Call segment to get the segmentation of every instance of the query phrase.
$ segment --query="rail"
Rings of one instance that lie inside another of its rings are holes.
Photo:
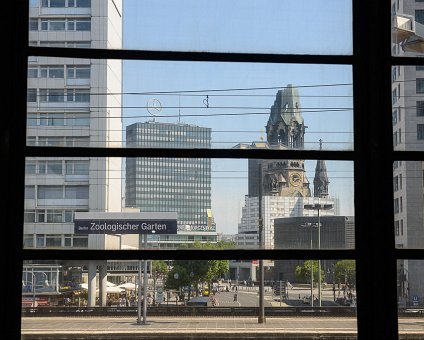
[[[44,306],[40,307],[22,307],[22,316],[28,317],[33,316],[41,317],[66,316],[137,316],[137,307],[53,307]],[[147,315],[152,316],[179,316],[183,317],[196,316],[214,316],[218,317],[223,316],[240,317],[257,316],[259,312],[258,307],[198,307],[176,306],[158,307],[148,307],[147,311]],[[335,306],[329,307],[314,307],[307,306],[303,307],[265,307],[265,315],[269,317],[290,316],[341,316],[352,317],[356,316],[356,307]]]

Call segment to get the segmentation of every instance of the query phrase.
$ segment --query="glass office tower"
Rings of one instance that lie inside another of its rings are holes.
[[[126,207],[139,208],[141,212],[178,212],[178,235],[157,235],[151,238],[151,242],[158,241],[157,246],[173,248],[177,247],[179,243],[189,243],[195,241],[216,241],[216,228],[211,215],[211,159],[203,158],[165,158],[139,157],[141,158],[126,158],[126,188],[125,199]],[[126,127],[126,146],[132,148],[211,148],[211,129],[192,125],[176,123],[162,123],[150,121],[142,123],[136,123]]]

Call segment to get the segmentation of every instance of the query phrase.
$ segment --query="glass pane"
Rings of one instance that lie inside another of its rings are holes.
[[[28,78],[28,85],[28,142],[41,146],[57,145],[64,146],[155,148],[238,148],[332,150],[353,150],[353,117],[352,70],[350,66],[339,65],[310,65],[290,64],[142,61],[65,59],[61,58],[66,78],[60,77],[48,82],[42,78]],[[46,70],[46,75],[51,73],[53,69],[59,67],[57,58],[38,57],[29,59],[32,69]]]
[[[76,261],[56,260],[54,264],[39,264],[36,260],[29,264],[25,264],[23,270],[22,305],[22,334],[26,337],[35,334],[40,335],[52,330],[77,337],[89,329],[92,336],[104,334],[105,329],[125,333],[127,337],[136,335],[187,338],[187,320],[191,331],[203,332],[232,338],[236,335],[268,331],[284,339],[290,332],[290,338],[310,338],[311,333],[318,338],[338,338],[351,339],[356,337],[357,330],[356,309],[357,302],[355,261],[346,259],[326,260],[293,260],[293,265],[283,276],[280,269],[286,267],[282,260],[250,260],[238,261],[225,259],[221,260],[163,260],[143,261],[110,259],[96,262],[87,260]],[[44,311],[43,316],[57,316],[70,315],[65,322],[40,322],[39,315]],[[259,307],[263,302],[265,323],[258,325]],[[140,323],[145,320],[148,325],[140,328],[135,319]],[[142,306],[145,301],[148,307],[144,313]],[[263,269],[263,280],[259,278]]]
[[[423,226],[424,222],[423,213],[424,200],[423,196],[424,180],[424,161],[395,161],[393,167],[394,215],[395,219],[394,224],[395,239],[397,248],[424,248],[424,233]]]
[[[137,0],[113,1],[112,6],[108,0],[101,0],[91,4],[87,1],[69,1],[63,6],[54,6],[52,1],[39,3],[42,0],[31,0],[30,5],[30,21],[29,40],[31,45],[56,47],[59,43],[66,47],[129,49],[180,51],[267,53],[302,54],[352,54],[352,5],[350,0],[329,0],[322,2],[311,0],[268,1],[264,3],[258,0],[220,0],[211,2],[204,0],[187,0],[175,2],[163,0]],[[59,30],[61,35],[46,35],[45,32]],[[98,13],[102,13],[106,20],[97,21]],[[75,31],[83,31],[83,34],[75,34]]]
[[[196,248],[206,244],[223,248],[259,249],[259,214],[262,218],[262,246],[267,249],[351,249],[355,248],[353,193],[353,163],[344,161],[288,160],[177,158],[144,157],[123,159],[117,158],[31,158],[27,158],[25,213],[28,217],[24,225],[24,239],[33,235],[45,239],[47,231],[61,238],[73,238],[73,246],[100,249],[139,249],[139,233],[148,233],[148,248],[159,249]],[[175,219],[174,226],[161,228],[162,220]],[[89,220],[89,227],[81,227],[79,220]],[[49,247],[49,242],[43,243],[42,247]],[[77,217],[88,212],[88,217]],[[262,202],[259,210],[259,194]]]
[[[424,5],[423,1],[417,0],[391,0],[392,24],[392,55],[397,56],[420,56],[424,51]]]

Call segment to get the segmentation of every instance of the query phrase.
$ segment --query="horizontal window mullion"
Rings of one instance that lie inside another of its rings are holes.
[[[357,251],[349,249],[343,250],[311,249],[283,250],[239,249],[213,250],[191,250],[189,249],[179,250],[92,250],[88,249],[84,250],[63,250],[59,249],[51,250],[41,250],[23,249],[23,260],[56,260],[60,259],[73,260],[112,260],[119,259],[123,260],[140,259],[185,259],[189,258],[202,259],[256,260],[259,259],[271,260],[284,259],[333,259],[355,259],[357,255]]]
[[[393,155],[392,157],[393,161],[397,160],[412,161],[417,160],[419,161],[424,160],[424,151],[393,151]]]
[[[390,62],[392,65],[393,66],[409,66],[424,65],[424,58],[420,57],[403,56],[401,57],[392,57],[390,58]]]
[[[395,249],[394,251],[394,255],[396,259],[409,259],[420,260],[424,260],[424,249],[410,249],[412,248],[407,249],[403,248],[405,249]]]
[[[354,151],[317,151],[295,150],[234,149],[173,149],[151,148],[100,148],[78,147],[36,147],[30,146],[26,148],[25,156],[28,157],[120,157],[161,157],[176,158],[180,157],[189,158],[216,158],[269,159],[309,159],[342,160],[351,161],[356,159],[357,155]]]
[[[39,47],[29,46],[27,49],[28,56],[62,57],[69,58],[113,59],[132,60],[156,60],[179,61],[211,61],[215,62],[219,61],[232,62],[255,62],[278,63],[315,64],[341,64],[345,65],[352,64],[354,59],[353,56],[346,55],[323,55],[283,54],[249,53],[227,53],[205,52],[183,52],[165,51],[104,49],[78,48],[59,48]]]

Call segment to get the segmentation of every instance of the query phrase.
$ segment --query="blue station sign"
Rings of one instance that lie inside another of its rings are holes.
[[[162,212],[140,213],[103,213],[91,212],[76,212],[74,220],[74,233],[77,234],[177,234],[177,213]]]

